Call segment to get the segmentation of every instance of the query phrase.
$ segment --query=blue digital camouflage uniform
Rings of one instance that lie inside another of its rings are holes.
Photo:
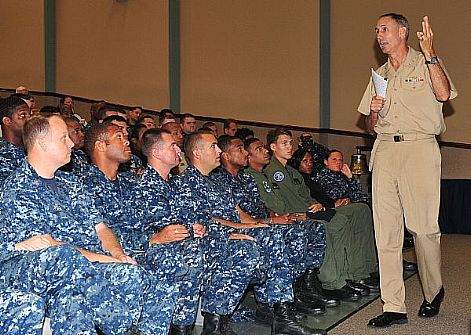
[[[139,195],[138,189],[135,185],[136,181],[128,178],[128,175],[119,173],[115,181],[109,180],[101,170],[93,164],[90,164],[90,169],[83,179],[84,185],[94,201],[94,205],[108,223],[108,227],[116,234],[127,254],[135,257],[148,271],[153,283],[154,297],[157,297],[152,302],[160,313],[154,316],[154,325],[159,323],[160,333],[167,334],[174,308],[177,292],[177,280],[184,269],[181,253],[170,246],[164,245],[147,248],[149,237],[145,230],[140,219],[142,213],[139,209],[136,214],[132,208],[138,204],[143,207],[152,200],[147,195],[154,195],[152,191],[144,197]]]
[[[72,151],[70,164],[71,166],[71,172],[79,176],[85,174],[88,170],[90,166],[89,159],[87,155],[84,151],[80,149],[77,149]]]
[[[18,168],[21,164],[21,163],[25,157],[24,149],[9,142],[5,138],[0,138],[0,186],[4,181],[16,168]]]
[[[70,172],[78,176],[82,176],[86,174],[89,170],[90,166],[89,160],[87,155],[84,151],[80,149],[75,149],[77,150],[72,150],[71,154],[71,158],[69,162],[61,167],[60,168],[61,171]]]
[[[287,229],[287,234],[285,238],[285,242],[289,247],[291,263],[293,267],[294,275],[296,278],[303,274],[307,268],[319,268],[323,265],[326,243],[326,235],[324,226],[318,222],[311,220],[305,220],[303,221],[296,221],[291,227]],[[245,188],[248,192],[247,199],[260,199],[266,207],[279,214],[290,213],[283,200],[277,193],[278,190],[274,188],[266,175],[251,168],[247,168],[243,174],[245,182],[249,186]],[[302,241],[304,247],[298,248],[298,241]]]
[[[113,309],[101,307],[102,299],[111,299],[112,296],[101,275],[78,251],[67,245],[62,245],[31,252],[2,253],[2,257],[11,257],[1,261],[2,273],[0,277],[0,290],[13,288],[39,296],[46,305],[48,313],[51,319],[51,328],[54,332],[66,334],[95,334],[95,324],[105,332],[112,334],[119,334],[129,328],[129,317],[121,315],[128,310],[121,307],[124,305],[117,301]]]
[[[114,181],[109,180],[101,170],[91,162],[88,168],[80,177],[84,187],[88,193],[92,195],[91,200],[94,206],[106,221],[109,228],[115,233],[123,248],[128,255],[133,252],[133,245],[137,243],[132,243],[132,238],[139,238],[139,235],[133,235],[134,223],[131,210],[134,203],[130,189],[135,181],[126,174],[118,173],[117,179]]]
[[[255,289],[257,300],[266,303],[293,301],[292,283],[293,279],[289,270],[289,264],[280,230],[268,228],[236,230],[239,232],[254,237],[257,241],[239,240],[228,240],[228,236],[236,229],[211,222],[211,218],[218,218],[235,222],[240,222],[240,217],[236,210],[236,202],[230,193],[208,177],[201,174],[195,167],[190,165],[177,181],[177,200],[180,205],[181,215],[186,223],[206,223],[209,230],[206,256],[208,269],[204,279],[202,301],[202,311],[222,315],[227,315],[233,313],[253,275],[255,268],[260,275],[255,278],[259,283]]]
[[[311,177],[313,180],[318,182],[322,187],[324,191],[331,199],[336,200],[343,198],[349,198],[353,202],[369,202],[369,198],[368,195],[363,193],[360,182],[353,177],[348,179],[342,172],[336,172],[324,167],[321,171]]]
[[[142,247],[146,249],[149,240],[153,234],[158,232],[170,224],[184,224],[178,217],[179,211],[178,209],[179,205],[175,200],[175,191],[170,184],[161,177],[158,172],[148,165],[142,176],[138,181],[133,193],[135,201],[139,224],[145,242]],[[176,307],[173,315],[172,324],[188,326],[194,324],[197,310],[203,272],[203,258],[202,239],[198,238],[190,237],[182,241],[175,242],[158,245],[154,244],[151,248],[160,247],[165,247],[173,252],[174,258],[178,258],[184,265],[185,272],[183,277],[178,279],[178,289],[176,296]],[[188,228],[191,232],[191,224],[185,224]]]
[[[141,158],[134,154],[132,154],[130,159],[128,162],[122,163],[120,164],[119,168],[119,172],[124,173],[122,174],[127,174],[129,177],[138,176],[142,174],[144,168],[144,164]]]
[[[9,282],[32,283],[32,288],[43,285],[41,280],[28,280],[19,275],[27,272],[29,262],[39,269],[44,268],[44,276],[48,277],[51,260],[60,264],[54,267],[59,271],[73,272],[68,276],[64,276],[63,281],[78,278],[70,288],[78,289],[87,307],[82,314],[87,315],[91,309],[98,325],[105,333],[120,334],[133,325],[137,325],[143,331],[149,334],[163,334],[154,323],[154,318],[158,313],[154,301],[157,297],[152,296],[151,284],[145,272],[137,266],[121,263],[90,263],[81,254],[75,255],[69,249],[77,252],[69,247],[58,247],[48,248],[43,251],[24,254],[14,250],[14,244],[39,234],[49,234],[55,239],[95,253],[104,253],[94,227],[103,220],[90,201],[90,196],[73,175],[58,171],[55,176],[56,186],[51,186],[38,176],[26,160],[21,167],[8,177],[0,196],[0,207],[3,218],[0,261],[4,259],[3,269],[7,261],[10,273]],[[48,307],[68,301],[66,293],[55,300],[45,297]],[[95,280],[81,280],[76,272],[83,273],[84,278],[95,278]],[[22,255],[23,262],[12,261],[12,257]],[[81,297],[75,297],[71,292],[72,301],[79,301]],[[75,307],[70,305],[69,311]],[[56,321],[62,319],[56,316]]]
[[[0,335],[41,335],[45,313],[45,303],[43,299],[37,295],[31,293],[27,293],[15,290],[0,290]]]
[[[325,235],[322,225],[317,225],[319,232],[313,238],[309,239],[307,232],[302,222],[296,222],[291,225],[273,225],[273,229],[277,229],[281,231],[286,248],[287,255],[290,263],[290,268],[293,278],[297,278],[304,273],[307,267],[320,267],[322,263],[325,246]],[[243,171],[233,176],[223,167],[212,172],[213,180],[228,188],[236,200],[241,209],[253,217],[262,220],[269,217],[269,211],[263,202],[258,189],[257,182],[253,176]]]

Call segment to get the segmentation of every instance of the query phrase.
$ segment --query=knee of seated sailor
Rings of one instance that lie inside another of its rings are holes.
[[[184,273],[188,271],[188,268],[185,264],[182,253],[178,249],[172,242],[167,244],[153,244],[147,251],[145,257],[145,268],[153,273],[156,272],[163,275],[168,276],[172,276],[176,277],[184,275]]]
[[[257,245],[254,241],[242,239],[235,240],[229,240],[228,247],[229,245],[228,254],[232,259],[234,264],[243,264],[248,268],[255,269],[259,261],[260,257],[260,253]]]
[[[43,249],[40,251],[49,255],[48,256],[50,255],[50,257],[55,257],[59,259],[64,259],[68,261],[71,260],[81,259],[85,260],[85,259],[80,252],[71,246],[67,244],[62,244]]]
[[[282,240],[283,238],[283,233],[280,229],[276,229],[264,228],[262,229],[257,229],[260,231],[260,235],[263,237],[274,240]]]
[[[46,256],[48,263],[57,265],[57,263],[74,264],[75,266],[71,267],[67,267],[72,271],[81,265],[88,266],[91,264],[79,251],[69,245],[63,245],[59,245],[47,248],[40,251],[42,253],[41,257]]]
[[[365,203],[361,202],[353,202],[355,203],[351,203],[347,206],[350,206],[350,208],[354,208],[359,211],[364,212],[371,212],[371,210],[369,206]]]
[[[141,282],[145,282],[145,277],[144,271],[141,267],[134,265],[126,263],[94,263],[101,272],[105,278],[113,282],[127,281],[134,282],[136,281]]]
[[[343,214],[339,212],[336,212],[336,213],[328,223],[327,221],[324,225],[326,231],[337,233],[344,231],[347,229],[351,229],[351,222],[350,218]]]

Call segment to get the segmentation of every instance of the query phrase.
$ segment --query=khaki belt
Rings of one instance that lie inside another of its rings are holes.
[[[394,142],[413,141],[427,139],[435,138],[435,135],[426,134],[418,133],[407,133],[403,134],[378,134],[377,137],[379,140],[384,141]]]

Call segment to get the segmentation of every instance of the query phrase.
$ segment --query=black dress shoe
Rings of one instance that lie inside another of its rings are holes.
[[[356,301],[360,299],[361,295],[359,292],[354,290],[346,285],[339,289],[330,290],[324,289],[323,292],[326,296],[331,297],[335,299],[349,301]]]
[[[293,304],[292,305],[294,306],[295,310],[305,314],[312,315],[317,315],[324,314],[326,311],[324,304],[319,300],[315,301],[310,300],[303,296],[295,295]]]
[[[382,312],[384,313],[374,318],[369,321],[368,326],[378,328],[383,328],[388,327],[394,324],[404,324],[408,322],[407,316],[408,315],[404,313],[386,312]]]
[[[338,306],[340,304],[340,300],[329,297],[323,294],[322,285],[317,277],[317,270],[315,269],[307,270],[304,276],[297,280],[296,281],[293,286],[295,295],[302,295],[307,299],[314,302],[318,302],[322,303],[325,307],[329,308]]]
[[[369,288],[365,286],[360,283],[355,282],[351,280],[346,280],[347,286],[356,291],[360,293],[360,295],[365,296],[369,295],[370,293],[370,292]]]
[[[274,320],[272,324],[271,334],[274,335],[325,335],[328,333],[324,330],[320,329],[313,329],[293,320],[292,315],[291,317],[292,310],[289,303],[275,303],[274,306]]]
[[[403,260],[403,269],[404,271],[408,271],[410,272],[414,271],[414,272],[418,270],[417,265],[416,263],[405,261],[407,260]]]
[[[317,299],[321,301],[324,305],[326,308],[330,308],[338,306],[340,304],[340,300],[326,295],[320,290],[315,289],[317,290],[307,291],[303,292],[303,293],[307,298],[312,300]]]
[[[368,277],[368,278],[361,279],[357,282],[369,288],[371,292],[379,292],[380,285],[379,278]]]
[[[432,317],[438,314],[439,312],[441,303],[444,297],[445,291],[443,287],[442,287],[431,303],[427,302],[425,299],[420,307],[419,311],[418,316],[427,318]]]

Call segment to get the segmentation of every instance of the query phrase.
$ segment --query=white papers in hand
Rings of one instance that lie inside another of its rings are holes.
[[[372,80],[375,88],[376,94],[377,96],[386,97],[386,94],[388,82],[386,78],[385,78],[380,75],[372,68],[371,70],[372,72]]]

